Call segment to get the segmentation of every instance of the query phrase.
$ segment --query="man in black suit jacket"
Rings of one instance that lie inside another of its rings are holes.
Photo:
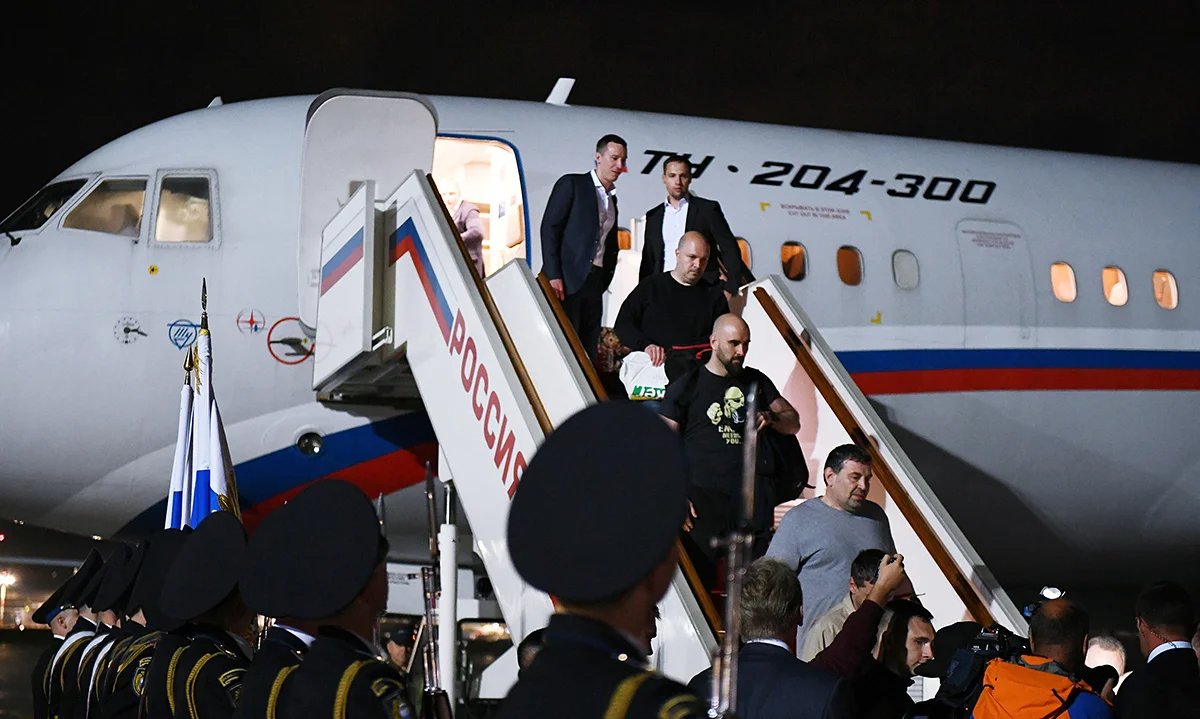
[[[686,231],[698,231],[704,235],[710,246],[710,259],[703,279],[710,284],[717,284],[723,267],[725,277],[724,288],[728,300],[749,279],[743,265],[740,249],[718,202],[690,194],[691,171],[689,159],[681,156],[673,156],[666,159],[663,166],[663,182],[667,192],[667,201],[647,211],[639,279],[673,269],[674,261],[665,248],[674,248],[680,236]],[[664,226],[672,236],[665,236]]]
[[[1135,613],[1140,646],[1147,659],[1146,666],[1132,673],[1122,684],[1116,696],[1115,708],[1119,719],[1131,719],[1143,717],[1166,717],[1193,719],[1200,717],[1200,668],[1189,640],[1196,628],[1196,613],[1191,598],[1183,587],[1171,582],[1159,582],[1148,586],[1138,597]]]
[[[563,175],[554,185],[543,216],[541,227],[543,265],[541,271],[548,279],[590,358],[596,355],[603,309],[603,295],[612,280],[618,256],[618,214],[614,185],[625,168],[627,149],[625,141],[617,135],[602,136],[596,146],[595,167],[591,172]]]
[[[791,718],[836,719],[857,716],[849,682],[795,657],[796,630],[803,617],[803,601],[801,588],[794,570],[778,560],[762,558],[750,564],[744,575],[739,608],[743,644],[738,655],[737,716],[759,719]],[[711,668],[693,678],[688,687],[701,697],[710,695]]]

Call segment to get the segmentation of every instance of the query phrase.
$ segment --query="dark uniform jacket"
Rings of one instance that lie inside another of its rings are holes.
[[[352,719],[371,717],[394,719],[409,719],[414,716],[406,697],[402,676],[390,665],[379,660],[371,646],[352,633],[333,627],[322,627],[319,636],[311,646],[302,663],[283,670],[277,680],[281,684],[276,704],[269,703],[268,719],[307,719],[311,717],[337,716]]]
[[[173,698],[175,719],[217,719],[231,717],[239,701],[243,677],[251,659],[242,647],[229,633],[218,627],[197,624],[191,642],[180,655],[168,690]]]
[[[89,698],[93,691],[92,678],[102,654],[107,655],[104,649],[125,636],[122,629],[101,624],[96,634],[83,651],[76,677],[75,692],[65,695],[60,714],[65,719],[86,719],[89,715]],[[71,699],[70,705],[66,703],[65,699]]]
[[[79,665],[86,647],[95,633],[96,625],[88,619],[80,617],[72,631],[67,634],[62,652],[52,666],[47,696],[47,716],[53,719],[57,719],[61,716],[64,705],[70,706],[75,699],[67,694],[74,694]]]
[[[127,622],[124,628],[128,635],[118,641],[106,656],[101,676],[97,679],[95,694],[92,699],[94,707],[98,707],[98,712],[91,715],[103,719],[135,719],[145,684],[146,677],[156,644],[164,633],[153,631],[135,622]]]
[[[180,657],[191,641],[191,635],[194,629],[191,625],[186,625],[161,636],[154,647],[152,658],[145,672],[138,716],[144,719],[175,719],[174,695],[168,690],[170,680],[174,679]]]
[[[1189,648],[1178,648],[1165,651],[1143,667],[1133,672],[1122,684],[1116,696],[1115,707],[1118,719],[1139,719],[1143,717],[1169,717],[1183,719],[1197,719],[1200,715],[1200,670],[1195,652]]]
[[[710,255],[703,280],[710,284],[718,284],[720,269],[723,265],[727,273],[724,289],[735,295],[741,285],[750,280],[742,262],[741,251],[718,202],[689,194],[684,231],[698,231],[709,241]],[[664,268],[664,255],[673,256],[675,244],[666,248],[663,235],[664,204],[660,204],[647,212],[639,279],[643,280],[647,277],[670,268]],[[672,238],[673,244],[678,238]]]
[[[55,637],[51,644],[40,654],[31,674],[31,684],[32,688],[34,719],[44,719],[47,715],[48,689],[51,662],[56,652],[62,645],[62,638]]]
[[[272,688],[281,671],[289,667],[299,665],[308,651],[308,644],[285,629],[276,626],[269,629],[246,672],[243,678],[241,697],[233,717],[251,719],[261,719],[266,716]]]
[[[578,616],[557,614],[552,616],[545,635],[545,647],[540,651],[502,703],[498,716],[504,719],[522,719],[571,717],[578,719],[609,717],[649,717],[669,719],[706,716],[707,707],[683,686],[648,669],[642,651],[618,632],[606,624]]]

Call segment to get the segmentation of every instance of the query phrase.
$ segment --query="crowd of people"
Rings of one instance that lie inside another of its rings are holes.
[[[1123,646],[1110,638],[1091,637],[1087,611],[1065,598],[1042,602],[1030,616],[1028,642],[1000,628],[959,621],[935,630],[935,617],[920,603],[882,508],[868,498],[876,466],[870,449],[847,443],[829,453],[822,468],[823,494],[792,508],[774,528],[772,507],[800,492],[798,483],[765,484],[759,462],[760,499],[745,518],[738,513],[747,426],[782,454],[800,427],[797,412],[766,375],[744,364],[751,330],[738,314],[735,294],[748,274],[719,204],[690,194],[691,168],[685,157],[670,157],[663,163],[664,203],[648,212],[640,282],[617,315],[617,335],[666,376],[661,401],[600,403],[577,413],[550,434],[529,463],[509,510],[506,550],[523,581],[551,596],[556,609],[547,626],[520,638],[518,680],[500,706],[499,717],[711,717],[711,668],[684,685],[652,671],[648,662],[662,601],[685,553],[712,595],[719,596],[717,540],[736,530],[752,529],[757,558],[747,567],[736,601],[740,619],[735,716],[900,719],[907,717],[1200,717],[1196,606],[1184,588],[1164,581],[1144,589],[1133,614],[1146,665],[1127,676]],[[105,560],[95,553],[34,614],[60,640],[48,648],[32,671],[37,718],[413,717],[414,700],[396,663],[403,663],[402,641],[388,642],[386,655],[375,642],[376,623],[387,605],[386,542],[370,500],[348,482],[317,481],[268,516],[250,538],[235,515],[216,511],[193,531],[161,530],[134,547],[119,546]],[[614,134],[599,140],[592,172],[565,175],[555,184],[542,221],[543,272],[588,351],[598,346],[604,293],[612,278],[618,249],[615,183],[625,168],[626,144]],[[479,213],[446,185],[454,222],[470,233]],[[938,696],[915,705],[908,692],[916,676],[942,679]],[[273,620],[254,648],[246,641],[255,614]]]

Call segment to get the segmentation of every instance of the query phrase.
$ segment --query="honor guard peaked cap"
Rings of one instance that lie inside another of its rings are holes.
[[[194,620],[222,603],[236,587],[245,555],[246,537],[243,526],[236,516],[226,511],[216,511],[206,517],[184,543],[166,575],[161,594],[161,608],[167,616],[186,621]]]
[[[356,487],[341,480],[327,480],[313,484],[266,518],[254,533],[247,550],[247,559],[240,582],[243,599],[250,608],[267,616],[312,619],[330,616],[347,606],[365,588],[383,557],[381,551],[386,545],[380,535],[380,525],[372,502]]]
[[[154,630],[171,631],[182,624],[181,620],[166,615],[161,609],[160,598],[164,581],[177,555],[192,532],[189,526],[182,530],[173,528],[160,530],[151,536],[143,564],[133,587],[127,607],[129,613],[134,614],[140,609],[145,615],[147,627]]]
[[[95,609],[100,610],[113,610],[119,615],[124,615],[127,602],[144,558],[147,542],[143,540],[130,550],[122,545],[124,552],[121,561],[114,563],[115,554],[109,560],[109,566],[95,601]]]
[[[507,531],[509,553],[519,574],[534,587],[568,601],[587,603],[616,597],[645,577],[662,561],[676,540],[687,512],[686,463],[680,438],[655,414],[630,402],[606,402],[582,410],[549,435],[526,468],[512,502]]]
[[[119,543],[109,554],[107,558],[102,558],[99,565],[80,591],[76,602],[76,606],[86,606],[94,611],[96,598],[101,584],[108,571],[110,565],[119,559],[119,553],[121,549],[128,549]]]
[[[93,611],[97,612],[112,608],[102,601],[104,584],[112,582],[112,578],[123,564],[128,561],[132,553],[129,547],[122,543],[116,543],[106,558],[102,570],[92,580],[85,591],[86,595],[83,600]]]
[[[79,597],[84,587],[92,578],[102,565],[103,561],[97,549],[91,549],[84,561],[76,572],[65,581],[31,616],[33,621],[42,624],[48,624],[62,609],[77,606]]]

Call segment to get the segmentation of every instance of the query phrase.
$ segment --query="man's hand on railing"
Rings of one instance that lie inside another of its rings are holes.
[[[563,279],[550,279],[549,283],[555,294],[560,302],[565,299],[565,293]]]

